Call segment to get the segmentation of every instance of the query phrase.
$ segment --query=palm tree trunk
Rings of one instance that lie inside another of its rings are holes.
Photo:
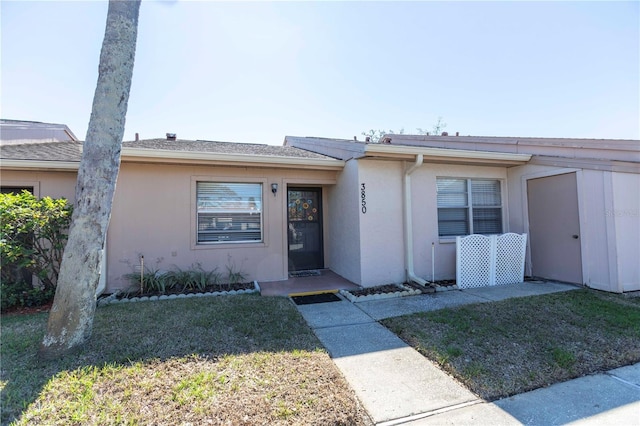
[[[78,173],[75,205],[67,243],[63,256],[55,297],[49,316],[47,331],[39,351],[39,356],[44,359],[57,358],[83,345],[91,335],[96,303],[96,290],[100,276],[102,251],[109,222],[120,162],[120,155],[135,55],[140,0],[109,0],[105,34],[100,57],[99,74],[88,129]]]

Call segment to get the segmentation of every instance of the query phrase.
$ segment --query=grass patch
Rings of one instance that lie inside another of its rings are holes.
[[[334,424],[369,424],[369,420],[352,392],[317,339],[288,299],[247,295],[111,305],[97,309],[91,341],[76,354],[51,362],[39,362],[35,355],[45,331],[47,314],[2,317],[2,369],[1,382],[2,424],[153,424],[162,425],[185,424]]]
[[[573,291],[458,307],[388,319],[382,322],[409,344],[452,374],[482,398],[492,400],[523,392],[573,378],[626,365],[640,361],[640,305],[636,299],[589,290]]]

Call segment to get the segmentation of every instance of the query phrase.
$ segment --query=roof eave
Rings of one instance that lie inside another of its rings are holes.
[[[44,160],[33,160],[11,159],[0,159],[0,168],[8,170],[45,170],[68,171],[77,171],[79,167],[79,161],[66,161]]]
[[[139,149],[140,148],[122,148],[122,161],[141,161],[153,163],[192,164],[208,164],[263,167],[316,169],[323,170],[341,170],[344,166],[344,161],[327,158],[284,157],[276,156],[220,153],[184,151]]]
[[[511,166],[527,163],[533,155],[527,154],[465,150],[442,148],[390,145],[376,144],[368,144],[365,149],[365,156],[401,160],[409,160],[420,154],[424,155],[424,161],[432,161],[462,164],[486,164]]]

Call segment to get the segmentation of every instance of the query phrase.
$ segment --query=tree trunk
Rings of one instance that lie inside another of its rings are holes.
[[[99,72],[88,129],[78,173],[75,205],[67,243],[63,256],[55,297],[49,316],[47,330],[39,351],[39,356],[44,359],[56,358],[70,352],[85,343],[91,334],[96,304],[96,290],[100,276],[102,256],[120,164],[120,155],[135,55],[140,0],[125,1],[119,0],[109,0],[105,34],[100,57]]]

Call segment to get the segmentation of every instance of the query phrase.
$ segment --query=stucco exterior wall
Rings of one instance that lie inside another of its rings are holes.
[[[617,279],[620,292],[640,291],[640,174],[620,173],[612,173],[613,210],[604,211],[607,218],[614,220],[615,228],[617,263]]]
[[[2,186],[30,186],[34,188],[34,195],[41,197],[49,196],[53,198],[67,198],[72,204],[75,199],[75,188],[77,176],[77,172],[40,171],[42,172],[30,171],[23,171],[3,170],[0,176],[0,182]]]
[[[509,231],[509,224],[507,178],[506,168],[499,167],[435,164],[426,163],[411,175],[413,200],[414,266],[415,273],[430,282],[433,274],[435,280],[454,279],[456,275],[455,262],[456,251],[455,238],[440,238],[438,234],[437,199],[436,178],[441,177],[476,178],[498,179],[502,182],[503,224],[504,233]],[[432,242],[434,247],[435,257],[435,272],[432,268]]]
[[[326,250],[325,265],[335,272],[353,282],[361,283],[361,267],[360,238],[361,234],[359,224],[360,206],[360,192],[358,187],[359,177],[358,164],[356,160],[346,161],[344,169],[338,173],[336,185],[328,188],[328,203],[331,207],[329,211],[325,216],[325,221],[328,225],[327,236],[325,243]]]
[[[534,165],[525,165],[508,169],[509,193],[510,227],[512,232],[528,232],[528,211],[526,181],[530,179],[558,174],[576,172],[578,187],[578,202],[581,230],[582,271],[584,284],[590,287],[606,291],[617,292],[640,290],[640,214],[640,174],[624,173],[577,168],[564,168]],[[528,258],[525,274],[531,274],[530,262]]]
[[[252,280],[269,281],[287,279],[286,206],[286,184],[299,184],[323,186],[335,183],[335,172],[273,169],[163,165],[124,163],[121,168],[108,235],[108,255],[107,292],[130,286],[123,275],[133,272],[143,254],[145,266],[151,269],[167,270],[177,266],[184,269],[199,262],[205,270],[216,268],[225,274],[227,265],[232,265]],[[195,241],[196,215],[195,184],[199,180],[242,182],[255,182],[263,184],[263,230],[264,243],[196,245]],[[279,183],[279,190],[275,197],[271,191],[271,183]],[[325,204],[325,211],[330,210]]]
[[[350,244],[339,249],[332,249],[331,269],[364,287],[393,283],[400,283],[406,280],[404,234],[404,170],[409,164],[405,162],[361,159],[357,161],[357,174],[354,168],[355,161],[348,162],[334,190],[336,194],[331,199],[334,209],[344,210],[346,214],[343,224],[344,230],[332,237],[332,244]],[[455,239],[438,237],[436,177],[485,178],[498,179],[502,182],[504,230],[508,231],[508,216],[507,173],[505,167],[497,167],[433,164],[426,163],[411,175],[414,266],[416,274],[430,282],[432,278],[432,241],[435,249],[435,280],[455,278]],[[352,243],[358,240],[356,228],[348,225],[351,220],[358,224],[360,247],[355,247]],[[362,213],[362,186],[364,182],[365,188],[366,213]],[[361,278],[357,280],[357,252],[360,256]],[[358,217],[353,217],[353,211],[358,212]]]
[[[394,161],[359,160],[359,179],[357,183],[358,191],[357,195],[360,226],[360,242],[362,275],[361,286],[371,286],[403,282],[405,278],[404,265],[403,194],[403,163]]]

